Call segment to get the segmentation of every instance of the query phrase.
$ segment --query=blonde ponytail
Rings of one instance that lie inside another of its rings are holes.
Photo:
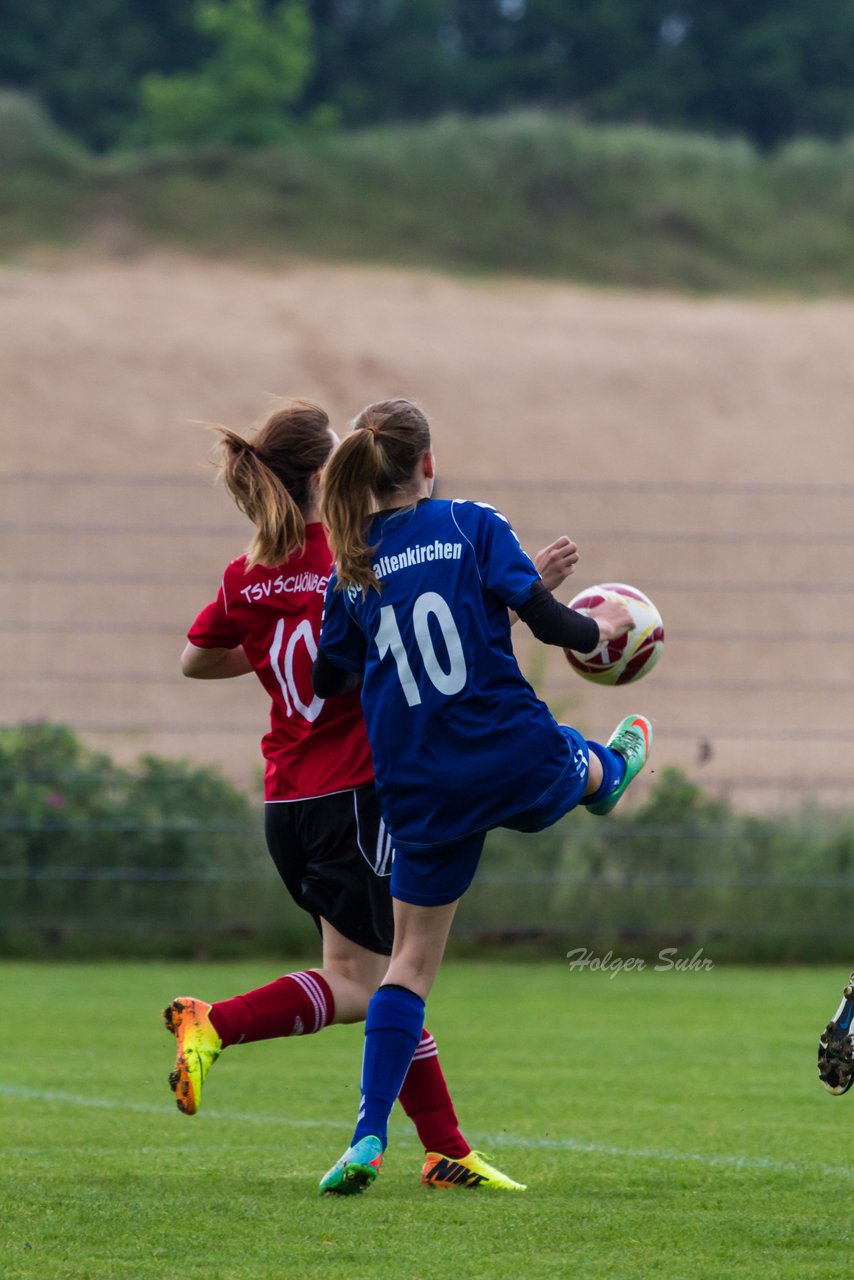
[[[380,589],[372,564],[374,549],[367,543],[367,533],[372,514],[397,491],[406,487],[421,456],[430,449],[430,433],[427,419],[418,407],[405,399],[369,404],[354,421],[353,429],[333,455],[324,473],[323,483],[322,516],[327,527],[338,574],[337,589],[353,586],[363,591]]]
[[[247,570],[258,564],[275,566],[304,551],[306,535],[304,509],[311,500],[311,479],[327,460],[333,445],[328,416],[319,406],[307,401],[296,401],[271,416],[251,443],[229,428],[221,426],[213,428],[220,434],[218,464],[222,480],[238,507],[256,525],[256,532],[247,550]]]
[[[381,469],[378,444],[375,433],[369,430],[354,431],[342,442],[332,457],[324,473],[322,511],[338,573],[338,588],[353,585],[365,591],[370,588],[379,589],[379,584],[372,566],[372,550],[365,539],[371,516],[376,508],[376,492]]]

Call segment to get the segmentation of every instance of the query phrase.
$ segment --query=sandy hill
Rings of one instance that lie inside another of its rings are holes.
[[[222,492],[210,487],[202,419],[245,427],[261,418],[273,395],[319,398],[341,424],[368,400],[400,394],[419,399],[433,420],[444,493],[494,501],[512,518],[529,549],[568,531],[580,544],[583,559],[565,594],[596,581],[620,579],[651,591],[669,627],[667,653],[654,675],[630,691],[594,689],[568,671],[559,652],[536,652],[522,639],[519,652],[555,708],[595,737],[635,706],[652,714],[658,733],[657,767],[672,762],[747,807],[789,805],[812,791],[833,802],[850,801],[854,786],[854,679],[852,673],[854,506],[854,301],[769,303],[591,291],[563,285],[450,279],[438,275],[299,263],[266,269],[157,254],[131,261],[72,258],[0,271],[0,377],[4,394],[0,477],[4,635],[3,721],[45,717],[67,721],[124,760],[148,750],[218,764],[239,780],[252,777],[265,720],[265,696],[248,681],[217,686],[181,681],[175,666],[185,627],[216,588],[221,567],[244,546],[247,529]]]

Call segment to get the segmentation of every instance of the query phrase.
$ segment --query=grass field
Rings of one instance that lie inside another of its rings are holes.
[[[214,1068],[197,1118],[181,1117],[166,1086],[172,1043],[158,1025],[159,1006],[183,991],[219,999],[285,971],[277,961],[249,965],[4,965],[0,1082],[3,1145],[0,1274],[6,1280],[232,1280],[332,1276],[410,1280],[457,1276],[605,1278],[805,1277],[851,1275],[852,1100],[827,1097],[816,1080],[814,1044],[846,974],[839,971],[714,969],[710,972],[589,973],[561,964],[454,964],[441,975],[429,1014],[466,1134],[530,1190],[521,1195],[426,1191],[419,1186],[420,1151],[401,1114],[393,1120],[390,1150],[378,1184],[358,1199],[320,1199],[316,1181],[346,1144],[356,1107],[360,1028],[334,1029],[314,1038],[232,1048]]]

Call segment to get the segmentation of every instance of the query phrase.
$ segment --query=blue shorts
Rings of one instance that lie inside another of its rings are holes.
[[[480,831],[466,837],[443,844],[427,846],[395,841],[390,887],[392,897],[414,905],[431,906],[447,905],[461,898],[471,884],[479,863],[487,832]],[[551,826],[582,801],[587,784],[589,752],[586,740],[569,726],[561,725],[560,729],[567,741],[569,759],[560,776],[533,806],[506,819],[499,826],[523,832],[535,832]]]

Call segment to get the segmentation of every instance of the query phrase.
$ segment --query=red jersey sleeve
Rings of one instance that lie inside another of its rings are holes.
[[[215,601],[208,604],[198,615],[187,634],[188,641],[200,648],[220,648],[233,649],[241,644],[241,637],[228,614],[222,587],[220,587]]]

